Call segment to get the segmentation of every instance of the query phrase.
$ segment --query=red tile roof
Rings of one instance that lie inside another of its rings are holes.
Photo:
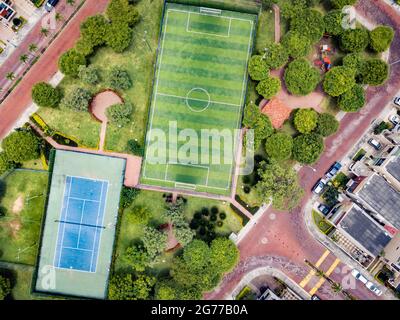
[[[289,117],[292,111],[292,109],[290,108],[280,100],[277,98],[272,98],[262,109],[262,113],[267,115],[270,119],[274,128],[280,128],[283,124]]]

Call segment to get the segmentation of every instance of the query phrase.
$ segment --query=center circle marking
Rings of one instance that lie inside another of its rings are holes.
[[[206,90],[202,88],[192,88],[187,94],[185,100],[187,106],[191,111],[196,112],[201,112],[205,110],[209,107],[211,100],[210,96],[207,90]],[[190,97],[197,93],[195,92],[200,93],[204,96],[204,99],[194,97]],[[194,105],[194,103],[198,104],[200,105]]]

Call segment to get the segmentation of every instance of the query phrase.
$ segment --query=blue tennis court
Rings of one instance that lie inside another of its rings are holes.
[[[88,272],[96,272],[97,260],[101,234],[104,228],[103,223],[105,204],[108,187],[108,182],[103,180],[95,180],[86,178],[66,176],[63,201],[60,220],[55,221],[59,223],[56,251],[54,261],[54,266],[59,268],[76,270]]]

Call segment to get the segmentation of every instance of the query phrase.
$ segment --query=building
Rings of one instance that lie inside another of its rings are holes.
[[[0,22],[4,25],[9,26],[9,24],[12,20],[16,13],[16,11],[12,8],[11,3],[10,1],[0,1]]]
[[[400,273],[400,233],[397,233],[384,249],[384,251],[383,258],[386,263],[397,272]]]

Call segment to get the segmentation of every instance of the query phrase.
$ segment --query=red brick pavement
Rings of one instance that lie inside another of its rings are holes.
[[[0,106],[0,140],[12,129],[14,124],[29,106],[31,103],[31,89],[34,84],[40,81],[48,81],[58,70],[57,62],[60,55],[65,51],[73,47],[80,34],[79,28],[82,21],[84,21],[87,17],[104,11],[108,3],[108,0],[88,0],[83,6],[76,15],[38,61],[25,76],[20,83]]]
[[[271,261],[271,256],[287,262],[280,265],[280,269],[299,283],[310,270],[303,261],[306,259],[314,263],[318,260],[326,249],[312,237],[304,223],[304,206],[311,197],[311,188],[315,183],[328,169],[334,160],[343,158],[346,154],[358,140],[369,125],[379,114],[384,106],[387,105],[400,87],[400,63],[392,66],[389,80],[385,86],[376,88],[369,88],[367,94],[367,104],[362,111],[354,114],[348,114],[342,119],[340,131],[335,135],[326,140],[326,147],[321,159],[314,165],[315,173],[308,167],[304,167],[299,173],[301,184],[305,190],[305,195],[300,206],[290,213],[280,212],[270,209],[261,217],[257,224],[247,236],[240,242],[239,247],[241,254],[240,264],[234,271],[225,277],[220,287],[205,296],[210,299],[221,299],[233,289],[244,275],[255,268],[276,263]],[[360,0],[357,6],[358,13],[376,22],[390,25],[397,31],[391,48],[390,63],[400,59],[400,20],[392,7],[381,1],[377,2],[369,0]],[[374,299],[378,298],[363,286],[358,286],[353,290],[348,291],[360,299]],[[324,298],[340,298],[337,296],[332,296],[327,283],[317,293]],[[336,258],[331,253],[321,267],[326,271]],[[340,282],[345,275],[333,271],[331,276],[334,280]],[[340,271],[346,266],[341,263],[335,271]],[[276,214],[276,219],[271,221],[270,214]],[[311,289],[307,285],[305,289]],[[298,267],[297,269],[289,263]]]

